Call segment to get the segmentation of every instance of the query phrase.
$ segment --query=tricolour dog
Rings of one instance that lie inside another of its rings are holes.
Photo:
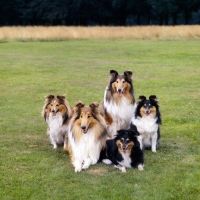
[[[64,148],[66,147],[68,135],[67,130],[68,132],[68,127],[69,121],[72,115],[72,109],[69,105],[64,95],[59,95],[56,97],[53,95],[47,95],[46,98],[45,103],[42,110],[42,115],[48,125],[47,134],[49,135],[50,141],[54,148],[57,148],[57,144],[65,143],[64,144]]]
[[[71,161],[75,169],[75,172],[79,172],[83,169],[87,169],[91,165],[96,164],[99,159],[100,153],[102,149],[105,145],[106,139],[107,134],[105,121],[103,117],[99,114],[99,108],[97,103],[93,103],[86,107],[83,103],[79,102],[75,105],[74,114],[70,122],[69,129],[69,138],[68,143],[69,141],[68,149],[71,159]]]
[[[109,83],[105,91],[104,95],[104,99],[101,103],[101,113],[104,117],[106,121],[107,127],[107,129],[109,137],[113,138],[117,131],[117,130],[129,128],[132,117],[135,110],[136,106],[132,81],[132,72],[130,71],[125,71],[123,75],[119,75],[117,71],[113,70],[110,70],[110,78]]]
[[[127,129],[122,129],[117,131],[117,133],[116,137],[112,139],[108,139],[106,142],[106,146],[104,150],[102,151],[101,156],[102,162],[106,164],[114,164],[114,168],[115,167],[119,169],[123,172],[126,172],[126,168],[131,168],[136,167],[140,170],[143,170],[143,166],[144,162],[143,152],[140,148],[140,145],[137,139],[138,133],[136,127],[135,130]]]
[[[137,109],[136,107],[135,115],[132,119],[131,123],[130,128],[134,125],[136,126],[138,131],[141,134],[138,136],[138,140],[140,143],[141,150],[142,149],[151,147],[152,152],[156,152],[156,149],[159,143],[160,133],[161,115],[159,109],[158,100],[156,96],[155,95],[151,95],[147,100],[145,96],[140,96],[138,102]]]

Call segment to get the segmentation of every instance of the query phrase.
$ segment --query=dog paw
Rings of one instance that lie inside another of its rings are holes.
[[[120,170],[124,173],[126,173],[126,169],[123,165],[123,168],[122,166]]]
[[[82,169],[77,167],[75,168],[75,172],[81,172]]]
[[[139,164],[138,166],[138,170],[141,171],[145,170],[144,169],[142,164]]]
[[[156,149],[152,149],[152,152],[155,153],[156,153]]]

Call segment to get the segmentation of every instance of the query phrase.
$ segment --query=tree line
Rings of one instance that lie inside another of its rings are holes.
[[[55,25],[71,25],[75,26],[98,25],[111,25],[115,26],[138,25],[167,25],[190,24],[200,24],[200,0],[0,0],[0,26],[7,26],[20,25],[24,26],[29,25],[42,25],[46,26]]]

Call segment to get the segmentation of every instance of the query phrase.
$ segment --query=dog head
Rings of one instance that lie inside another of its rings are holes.
[[[119,75],[117,71],[113,70],[110,70],[110,82],[109,87],[112,93],[117,93],[120,98],[124,93],[128,91],[129,92],[133,93],[132,78],[132,72],[130,71],[124,71],[124,73],[123,75]]]
[[[76,116],[75,120],[79,127],[81,127],[83,133],[85,134],[87,133],[89,128],[91,128],[96,124],[97,116],[99,113],[98,106],[100,105],[97,103],[93,103],[88,106],[85,106],[82,102],[78,102],[75,106],[75,112]]]
[[[65,96],[63,95],[59,95],[56,97],[53,95],[49,95],[46,97],[47,103],[48,101],[47,109],[51,112],[53,116],[56,116],[57,113],[62,111],[62,110],[66,108],[65,103]]]
[[[139,96],[138,103],[136,110],[136,114],[135,114],[136,116],[145,117],[145,116],[148,117],[148,116],[155,117],[160,117],[159,107],[158,103],[158,99],[157,99],[156,95],[152,95],[148,98],[150,99],[146,99],[146,97],[144,96]]]
[[[138,142],[136,137],[140,134],[138,132],[130,129],[126,130],[124,129],[120,129],[122,130],[118,130],[117,133],[118,133],[116,137],[115,136],[115,141],[118,148],[118,151],[121,153],[126,153],[130,154],[132,149],[135,145],[139,145],[137,144]]]

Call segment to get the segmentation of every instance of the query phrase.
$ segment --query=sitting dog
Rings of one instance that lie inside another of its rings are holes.
[[[157,147],[159,143],[160,133],[161,115],[159,109],[158,100],[156,96],[155,95],[151,95],[147,100],[145,96],[140,96],[138,102],[135,113],[135,116],[132,118],[130,128],[134,128],[133,126],[134,124],[137,128],[137,129],[140,134],[138,137],[138,140],[140,144],[141,149],[147,148],[151,147],[152,152],[156,152],[156,147]]]
[[[137,167],[139,170],[143,170],[143,166],[144,162],[143,152],[140,148],[139,142],[138,142],[137,138],[138,134],[136,127],[135,130],[127,129],[129,130],[122,129],[117,131],[118,134],[112,139],[107,139],[105,148],[102,152],[101,157],[102,162],[106,164],[114,164],[114,168],[115,167],[119,169],[123,172],[126,172],[126,168],[130,168]]]
[[[47,134],[49,135],[50,141],[54,148],[55,149],[57,148],[57,144],[65,143],[64,144],[64,148],[66,147],[68,135],[67,130],[68,132],[68,127],[69,121],[72,115],[72,109],[69,105],[64,95],[59,95],[56,97],[53,95],[48,95],[46,98],[45,103],[42,110],[42,115],[48,125]]]
[[[75,172],[79,172],[83,169],[87,169],[91,165],[96,164],[99,159],[100,153],[102,149],[105,145],[107,133],[106,126],[104,118],[100,115],[98,105],[97,103],[93,103],[86,107],[83,103],[80,102],[75,105],[74,114],[70,122],[69,128],[69,132],[68,149],[66,149],[69,153],[71,157],[71,161],[75,169]]]
[[[105,90],[104,94],[104,98],[100,105],[101,114],[103,115],[106,121],[107,127],[108,136],[112,138],[114,138],[115,133],[116,135],[117,130],[129,128],[133,114],[135,110],[136,106],[134,95],[134,91],[132,77],[132,71],[126,71],[125,70],[123,74],[118,74],[118,72],[114,70],[110,70],[110,78],[109,83]]]

